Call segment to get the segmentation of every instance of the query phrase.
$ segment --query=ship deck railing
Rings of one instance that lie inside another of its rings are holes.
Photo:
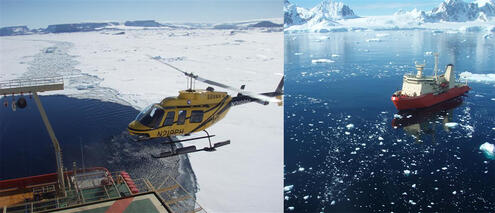
[[[64,83],[64,78],[61,76],[56,76],[54,77],[37,78],[31,79],[28,78],[24,79],[18,79],[2,81],[0,83],[0,94],[2,95],[15,94],[33,92],[39,92],[63,89]]]
[[[89,172],[87,173],[81,173],[71,177],[68,187],[65,191],[65,196],[57,196],[54,198],[28,202],[12,206],[0,206],[0,213],[5,212],[21,213],[30,212],[47,212],[62,208],[66,208],[78,205],[96,203],[108,200],[115,199],[152,192],[156,193],[163,204],[173,212],[182,213],[206,212],[196,201],[195,197],[190,193],[174,178],[168,175],[157,185],[153,185],[148,179],[144,178],[132,179],[139,190],[139,193],[133,194],[124,179],[119,172],[115,172],[107,174],[103,177],[110,177],[111,181],[106,184],[96,184],[93,178],[103,178],[102,173],[98,172]],[[33,187],[33,192],[42,192],[49,188],[49,186],[44,185],[37,187]]]

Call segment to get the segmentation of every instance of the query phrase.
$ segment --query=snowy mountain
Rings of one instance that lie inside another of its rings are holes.
[[[329,26],[333,26],[340,25],[335,21],[352,18],[357,18],[354,12],[350,7],[346,5],[341,2],[335,2],[331,0],[324,0],[314,7],[309,10],[295,5],[286,0],[284,7],[284,12],[285,26],[303,25],[300,27],[319,28],[323,28]]]
[[[495,31],[495,0],[477,0],[473,2],[466,2],[462,0],[446,0],[437,7],[429,11],[424,11],[415,9],[411,11],[404,11],[400,10],[392,15],[384,16],[357,17],[350,7],[339,2],[334,2],[330,0],[324,0],[310,10],[306,10],[306,13],[301,13],[303,10],[287,1],[285,5],[285,20],[286,32],[319,32],[342,31],[370,29],[382,30],[387,29],[444,29],[466,31]],[[307,15],[303,19],[303,14]]]
[[[321,2],[316,6],[310,10],[310,13],[314,15],[311,19],[316,21],[319,20],[337,20],[349,18],[355,18],[357,17],[354,13],[352,9],[349,8],[349,6],[345,5],[341,2],[334,2],[330,0],[324,0]]]
[[[119,24],[116,22],[105,22],[103,23],[81,23],[65,24],[61,24],[49,25],[44,31],[48,33],[58,33],[77,32],[84,32],[95,31],[103,28],[109,26]]]
[[[14,26],[10,27],[6,27],[0,28],[0,36],[6,36],[19,35],[23,35],[30,34],[30,32],[27,26]]]
[[[300,7],[298,7],[287,0],[285,0],[284,3],[284,26],[288,26],[304,24],[310,16],[309,11],[304,8]]]
[[[472,21],[477,19],[486,20],[486,16],[495,16],[495,4],[493,0],[479,0],[475,2],[471,3],[464,2],[463,0],[447,0],[443,2],[437,7],[433,9],[430,13],[426,14],[427,16],[426,21],[431,22],[445,21],[452,22],[459,22]]]
[[[163,25],[153,20],[140,20],[136,21],[127,21],[123,24],[126,26],[130,26],[145,27],[159,27],[163,26]]]

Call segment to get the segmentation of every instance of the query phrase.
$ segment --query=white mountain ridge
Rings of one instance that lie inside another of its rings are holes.
[[[340,2],[336,2],[329,0],[323,0],[320,4],[309,10],[295,5],[286,0],[284,9],[285,15],[285,32],[318,32],[341,31],[371,29],[377,30],[392,29],[429,29],[450,30],[473,31],[490,31],[495,32],[495,0],[477,0],[471,3],[464,2],[463,0],[446,0],[430,11],[424,11],[415,9],[411,11],[404,11],[400,10],[393,15],[385,16],[358,17],[350,7]]]
[[[285,18],[284,26],[301,25],[316,26],[314,25],[330,26],[334,26],[338,25],[337,20],[349,19],[358,17],[350,7],[346,5],[341,2],[335,2],[331,0],[324,0],[314,7],[309,10],[305,8],[299,7],[291,3],[287,0],[285,0],[284,8]]]

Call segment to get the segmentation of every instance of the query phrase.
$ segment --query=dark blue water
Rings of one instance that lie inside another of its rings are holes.
[[[161,159],[152,158],[150,154],[157,154],[170,148],[161,144],[161,138],[142,142],[133,141],[126,130],[128,123],[132,121],[138,113],[134,108],[120,104],[92,99],[79,99],[58,95],[56,96],[39,96],[61,146],[64,165],[67,169],[72,169],[73,162],[77,163],[78,168],[104,167],[112,171],[126,171],[134,178],[146,178],[153,184],[157,186],[163,182],[167,175],[174,177],[188,191],[193,193],[197,191],[195,176],[188,159],[187,155]],[[27,97],[27,106],[24,110],[18,108],[15,112],[11,110],[12,97],[7,97],[10,106],[0,108],[0,180],[51,173],[56,171],[56,163],[53,147],[34,100]],[[4,99],[0,99],[2,105]]]
[[[100,150],[104,150],[115,135],[119,135],[126,130],[127,123],[133,119],[138,112],[131,107],[118,104],[91,99],[77,99],[64,96],[40,96],[41,100],[60,144],[65,167],[72,168],[72,162],[76,162],[80,168],[83,164],[83,159],[86,167],[107,165],[104,153],[97,154],[92,151],[88,152],[88,148],[99,147]],[[15,112],[10,107],[12,97],[7,97],[10,106],[0,108],[0,179],[5,179],[35,175],[48,173],[56,170],[55,156],[52,144],[35,103],[33,99],[27,98],[28,106],[24,109],[17,108]],[[5,99],[1,98],[2,104]]]
[[[434,58],[426,52],[440,52],[440,72],[446,64],[453,63],[457,74],[466,71],[477,74],[495,73],[495,41],[483,38],[483,34],[472,33],[433,33],[426,31],[388,31],[384,32],[349,32],[341,33],[285,35],[285,72],[286,76],[285,119],[285,209],[300,212],[355,212],[456,211],[493,211],[495,207],[495,162],[487,157],[478,149],[484,142],[495,143],[495,82],[471,82],[472,91],[462,98],[422,111],[398,113],[390,100],[391,94],[401,87],[403,75],[414,70],[414,60],[427,62],[426,74],[431,74]],[[312,59],[332,59],[331,63],[312,63]],[[381,42],[368,42],[365,40],[379,37]],[[455,127],[446,127],[444,123],[457,123]]]

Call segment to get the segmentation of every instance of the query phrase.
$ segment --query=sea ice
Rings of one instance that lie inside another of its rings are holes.
[[[409,176],[411,173],[411,171],[409,170],[404,170],[403,172],[405,176]]]
[[[299,167],[298,170],[300,172],[302,172],[306,169],[303,167]]]
[[[310,62],[315,63],[331,63],[335,62],[335,61],[328,59],[314,59]]]
[[[289,185],[284,187],[284,191],[291,191],[293,189],[294,185]]]
[[[372,39],[367,39],[366,42],[379,42],[382,40],[378,38],[370,38]]]
[[[449,128],[453,128],[459,125],[457,124],[459,123],[453,122],[447,122],[449,123],[445,123],[445,126]]]
[[[466,71],[459,74],[462,79],[472,80],[470,81],[485,82],[495,82],[495,74],[476,74]]]
[[[485,155],[485,156],[490,159],[495,159],[495,154],[494,152],[495,148],[494,144],[491,144],[487,142],[483,143],[479,148]]]
[[[354,128],[354,124],[351,123],[351,124],[346,125],[347,130],[348,129],[350,129]]]

